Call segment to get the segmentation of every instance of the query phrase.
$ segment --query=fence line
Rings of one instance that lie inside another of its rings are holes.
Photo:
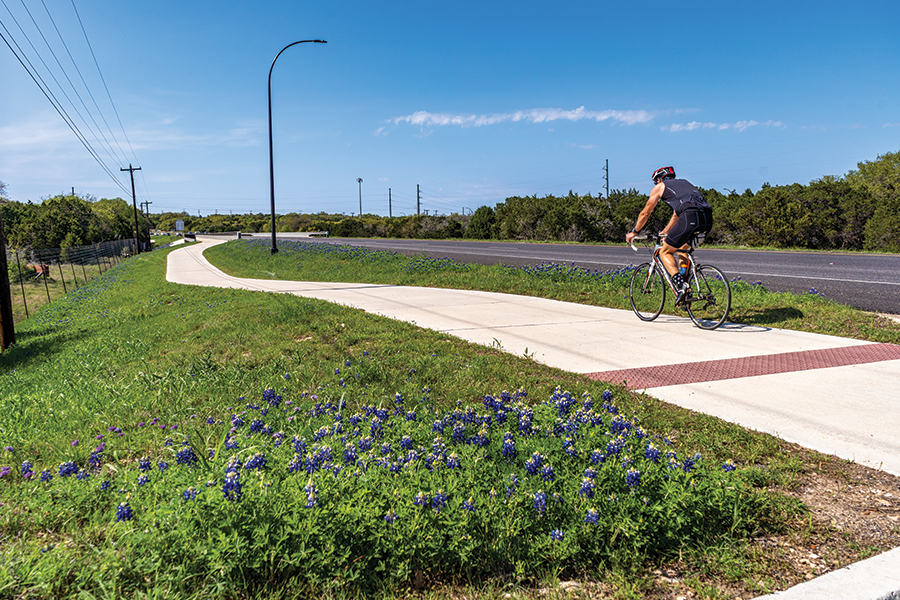
[[[30,313],[68,293],[69,289],[76,289],[88,281],[104,273],[121,261],[135,253],[136,246],[134,238],[61,249],[6,249],[14,324],[28,318]],[[77,272],[82,272],[80,281]]]

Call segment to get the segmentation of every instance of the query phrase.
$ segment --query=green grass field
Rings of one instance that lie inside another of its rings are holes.
[[[167,249],[133,257],[50,304],[17,327],[17,344],[0,357],[0,547],[0,597],[204,598],[532,596],[563,578],[602,583],[610,597],[637,598],[656,590],[652,570],[678,562],[690,587],[703,597],[717,597],[719,583],[760,594],[792,582],[771,570],[772,557],[751,542],[755,537],[808,529],[805,506],[785,492],[806,462],[831,460],[795,451],[777,439],[529,360],[352,309],[292,296],[175,285],[164,280]],[[613,303],[626,275],[512,270],[473,275],[473,266],[360,252],[308,253],[284,250],[275,256],[232,242],[209,253],[217,264],[258,277],[314,278],[471,287],[475,285],[584,301]],[[787,309],[818,315],[811,323],[829,322],[840,308],[819,298],[801,298]]]

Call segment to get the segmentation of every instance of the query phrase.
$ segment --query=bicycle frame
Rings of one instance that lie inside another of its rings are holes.
[[[695,234],[687,249],[677,248],[674,253],[678,265],[686,264],[685,281],[689,282],[690,290],[675,307],[686,310],[692,321],[701,329],[716,329],[725,321],[730,310],[731,302],[731,290],[727,279],[722,271],[711,265],[700,265],[696,263],[693,253],[700,240]],[[629,296],[634,312],[643,321],[654,321],[664,308],[666,287],[678,298],[678,292],[670,274],[660,258],[661,238],[652,234],[633,238],[643,240],[652,239],[656,242],[651,251],[651,260],[635,267],[629,289]],[[631,247],[638,251],[632,240]]]

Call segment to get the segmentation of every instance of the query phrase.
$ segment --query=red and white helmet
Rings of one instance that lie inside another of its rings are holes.
[[[668,166],[660,168],[653,172],[652,179],[654,183],[658,183],[661,179],[674,179],[676,176],[673,166]]]

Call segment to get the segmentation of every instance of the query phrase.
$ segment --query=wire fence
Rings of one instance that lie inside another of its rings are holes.
[[[136,246],[134,238],[61,249],[6,249],[14,325],[21,322],[45,305],[57,300],[72,290],[101,275],[121,261],[135,253]]]

